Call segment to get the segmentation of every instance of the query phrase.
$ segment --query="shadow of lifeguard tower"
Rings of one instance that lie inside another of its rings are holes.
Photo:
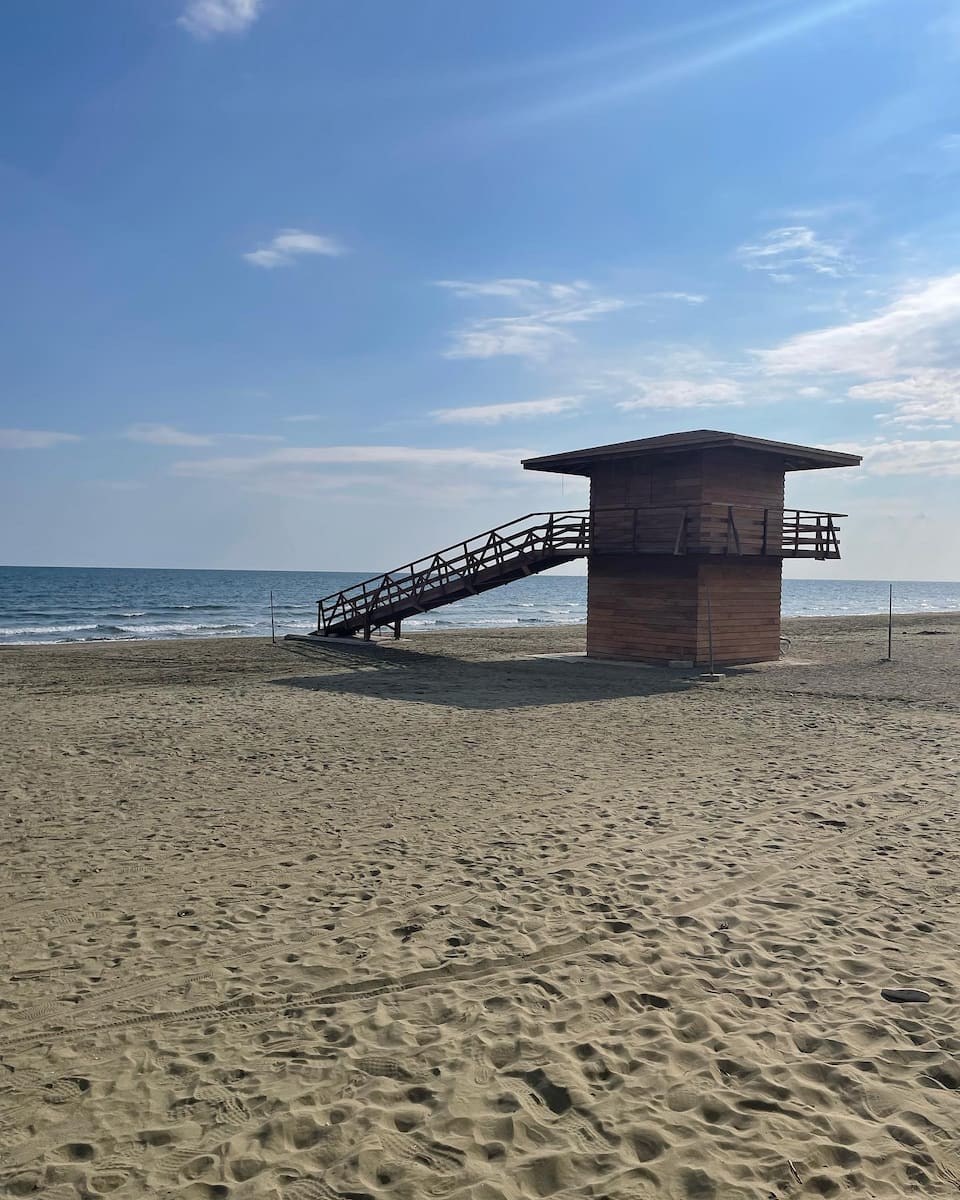
[[[838,520],[843,514],[784,508],[784,485],[787,471],[857,466],[861,456],[704,429],[525,459],[525,469],[587,476],[590,480],[590,509],[530,514],[320,600],[315,638],[361,634],[368,640],[375,628],[391,627],[398,638],[402,620],[582,556],[588,559],[587,656],[645,662],[732,665],[776,659],[779,655],[781,572],[784,558],[839,559]]]

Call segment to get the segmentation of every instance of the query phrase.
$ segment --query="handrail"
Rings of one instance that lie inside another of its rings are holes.
[[[555,517],[595,511],[596,510],[580,509],[532,512],[499,526],[494,527],[465,540],[461,540],[431,554],[423,556],[388,572],[383,572],[350,586],[349,590],[361,587],[365,584],[375,583],[387,575],[401,575],[405,572],[412,573],[413,568],[423,563],[431,562],[480,539],[536,517]]]
[[[686,507],[706,507],[727,509],[731,506],[725,502],[706,501],[694,506],[669,505],[621,506],[604,506],[578,509],[533,511],[504,524],[492,528],[417,559],[386,572],[380,573],[357,583],[344,590],[351,590],[375,583],[388,575],[401,575],[407,572],[412,573],[414,567],[442,557],[475,541],[537,517],[553,518],[584,513],[591,515],[604,512],[632,511],[636,512],[681,511]],[[777,506],[767,506],[768,510],[786,512],[799,512],[806,516],[844,518],[849,514],[788,509]],[[761,507],[740,505],[735,507]]]
[[[689,505],[611,506],[530,513],[381,574],[362,580],[318,601],[318,632],[328,632],[332,627],[369,629],[378,620],[424,610],[474,592],[473,579],[483,589],[516,576],[517,564],[528,574],[562,559],[591,553],[647,553],[831,557],[840,557],[836,521],[847,514],[707,501]],[[622,522],[597,521],[607,514],[631,514],[632,537],[626,538]],[[679,517],[679,524],[642,522],[659,514]]]
[[[503,567],[506,561],[518,560],[526,553],[552,550],[562,554],[579,555],[587,552],[589,531],[588,509],[563,512],[531,513],[382,574],[362,581],[318,601],[318,630],[325,630],[332,624],[361,620],[376,611],[405,601],[416,610],[416,601],[427,592],[458,584],[469,590],[469,577],[493,566]]]

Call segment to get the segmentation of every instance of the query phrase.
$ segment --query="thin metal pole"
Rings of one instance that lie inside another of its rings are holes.
[[[276,644],[274,609],[274,601],[273,592],[271,588],[270,595],[271,625],[272,644]]]
[[[711,601],[709,583],[705,581],[705,594],[707,611],[708,633],[709,667],[709,674],[714,675],[714,658]]]
[[[888,653],[887,658],[892,661],[892,608],[893,588],[892,583],[889,586],[888,617]]]

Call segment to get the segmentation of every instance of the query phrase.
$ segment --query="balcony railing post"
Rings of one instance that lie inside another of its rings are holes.
[[[675,540],[673,554],[678,556],[685,552],[688,521],[688,510],[684,508],[679,523]]]
[[[729,555],[730,549],[730,541],[732,533],[736,555],[740,555],[742,553],[739,535],[735,519],[733,506],[727,505],[727,535],[725,553]]]

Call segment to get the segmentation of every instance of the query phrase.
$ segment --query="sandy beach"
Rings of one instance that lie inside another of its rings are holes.
[[[421,635],[368,646],[314,646],[249,639],[30,647],[0,652],[2,837],[0,1016],[0,1196],[408,1200],[428,1196],[505,1200],[557,1197],[765,1200],[818,1196],[956,1196],[960,1187],[959,899],[960,616],[897,617],[891,663],[883,618],[788,621],[790,647],[781,663],[729,672],[721,685],[697,683],[692,672],[580,661],[582,627]],[[923,990],[925,1003],[885,999],[883,988]]]

